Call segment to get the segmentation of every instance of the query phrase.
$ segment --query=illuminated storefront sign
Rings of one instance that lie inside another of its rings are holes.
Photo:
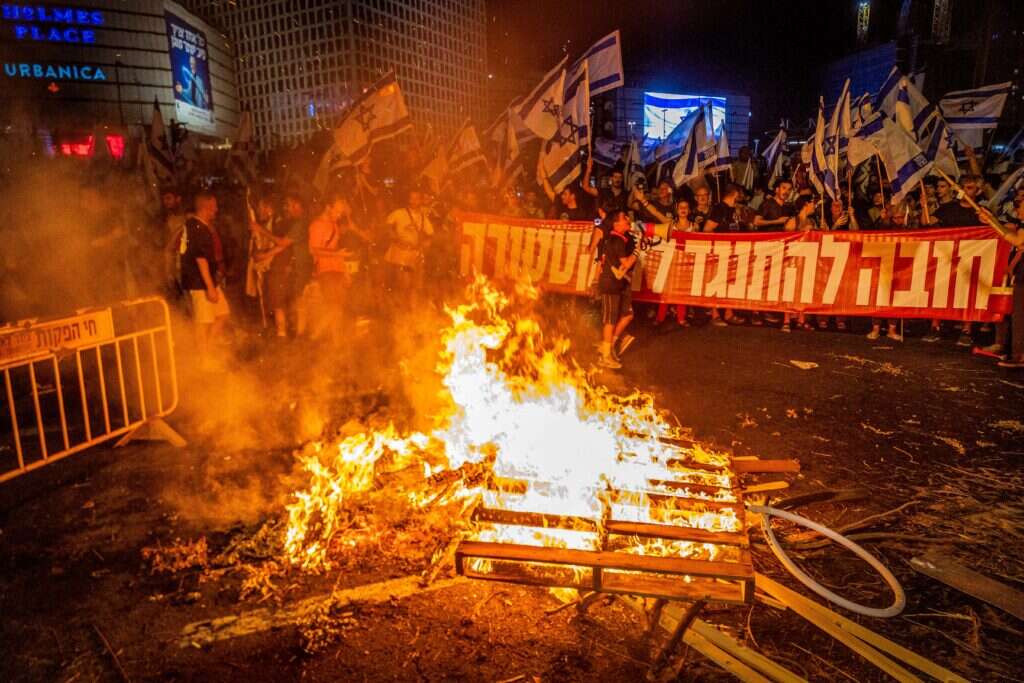
[[[105,18],[102,12],[84,8],[58,7],[5,3],[0,6],[0,18],[8,22],[13,22],[11,29],[15,38],[19,40],[81,44],[92,44],[96,42],[95,27],[104,26]]]
[[[21,78],[55,80],[96,81],[107,81],[107,76],[101,67],[92,65],[64,64],[13,63],[3,63],[3,75],[12,78]]]

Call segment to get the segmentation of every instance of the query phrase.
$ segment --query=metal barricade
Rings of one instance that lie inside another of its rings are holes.
[[[0,327],[0,369],[4,385],[0,401],[0,483],[113,438],[122,437],[119,446],[132,439],[162,439],[182,447],[186,442],[162,420],[176,409],[179,397],[169,311],[164,299],[153,297],[119,303],[110,307],[80,310],[73,316],[54,320],[26,322]]]

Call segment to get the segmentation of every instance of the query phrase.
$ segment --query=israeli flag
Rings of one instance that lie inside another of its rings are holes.
[[[561,62],[553,68],[520,104],[517,113],[519,117],[527,128],[543,140],[550,140],[557,132],[562,118],[561,113],[566,72],[564,66],[568,58],[563,58]]]
[[[731,167],[733,160],[730,150],[724,123],[724,121],[716,133],[717,140],[716,147],[716,159],[708,169],[715,173],[725,171],[731,171]],[[747,183],[741,183],[746,187]]]
[[[819,106],[817,122],[813,139],[811,166],[811,180],[820,193],[827,193],[832,199],[837,199],[839,195],[837,172],[837,162],[838,156],[835,148],[836,140],[827,137],[822,102]]]
[[[589,88],[591,97],[624,85],[624,75],[622,63],[620,31],[616,30],[594,44],[568,69],[567,82],[573,82],[582,71],[585,65],[589,72]]]
[[[1024,185],[1024,165],[1018,168],[1003,181],[992,197],[988,200],[987,204],[990,209],[994,211],[999,211],[1004,203],[1009,199],[1011,194]]]
[[[676,187],[680,187],[685,183],[691,180],[702,176],[707,165],[708,152],[714,153],[715,143],[713,136],[709,136],[707,130],[707,115],[704,107],[698,107],[699,114],[684,145],[682,155],[677,161],[673,170],[672,178]]]
[[[655,161],[660,164],[668,162],[679,157],[682,153],[684,145],[700,113],[699,106],[681,121],[655,150]]]
[[[937,116],[934,124],[928,133],[921,137],[922,151],[927,159],[933,163],[934,167],[954,178],[959,178],[960,171],[955,154],[955,137],[941,116]]]
[[[567,83],[563,99],[562,118],[557,133],[543,145],[541,152],[541,166],[551,186],[557,193],[577,180],[581,172],[582,150],[589,145],[589,107],[590,99],[588,71],[585,63],[584,68],[572,82]]]
[[[764,156],[769,175],[769,188],[773,187],[778,178],[782,176],[782,165],[784,154],[784,149],[786,138],[786,132],[780,129],[774,139],[764,151]]]
[[[1004,82],[976,89],[951,92],[940,99],[940,108],[950,128],[956,130],[996,128],[1012,86],[1012,82]]]
[[[923,95],[914,83],[902,75],[898,68],[894,66],[887,77],[875,99],[874,106],[875,110],[884,112],[890,119],[896,120],[899,114],[898,107],[906,107],[909,113],[909,121],[905,119],[903,125],[905,129],[912,132],[924,130],[937,110]],[[907,113],[901,114],[906,117]]]
[[[614,167],[622,161],[622,154],[629,142],[603,138],[594,140],[591,152],[591,155],[595,162],[608,167]]]

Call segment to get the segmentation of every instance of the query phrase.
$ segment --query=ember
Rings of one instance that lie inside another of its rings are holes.
[[[333,556],[358,543],[358,535],[350,529],[349,504],[374,489],[382,471],[416,472],[412,484],[393,491],[415,509],[438,509],[467,521],[459,546],[436,556],[438,562],[455,555],[458,570],[474,577],[677,597],[709,597],[733,602],[749,600],[751,572],[740,496],[728,457],[693,446],[684,447],[685,435],[655,408],[652,398],[639,392],[623,398],[591,383],[585,372],[567,359],[568,342],[547,338],[529,311],[538,291],[521,283],[512,294],[502,293],[482,277],[467,288],[468,303],[447,310],[452,322],[443,334],[444,349],[437,369],[447,392],[445,413],[434,416],[433,431],[404,434],[394,425],[347,436],[334,445],[313,444],[302,457],[311,481],[290,506],[285,548],[291,564],[313,571],[330,568]],[[727,589],[714,580],[723,576],[735,581]]]

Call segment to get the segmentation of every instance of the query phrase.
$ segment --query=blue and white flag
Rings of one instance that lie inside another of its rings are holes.
[[[585,64],[589,72],[589,87],[591,97],[624,85],[624,73],[622,64],[620,32],[616,30],[594,44],[568,69],[567,82],[573,81],[582,71]]]
[[[898,115],[897,104],[906,107],[910,118],[905,120],[903,124],[904,128],[913,131],[923,131],[937,111],[936,107],[929,103],[914,83],[903,76],[897,67],[893,67],[882,86],[874,101],[874,111],[881,111],[892,120],[896,120]]]
[[[447,166],[449,174],[455,174],[481,163],[486,166],[486,159],[474,126],[468,118],[456,134],[447,153]]]
[[[988,200],[987,205],[992,211],[998,212],[1010,198],[1011,193],[1017,192],[1015,191],[1024,186],[1024,166],[1019,167],[1004,180],[990,199]]]
[[[839,198],[838,175],[838,154],[835,148],[836,140],[827,138],[824,119],[823,104],[820,104],[815,132],[813,140],[810,179],[821,194],[827,194],[834,199]]]
[[[702,177],[706,168],[713,159],[716,151],[714,137],[708,134],[706,109],[702,106],[698,108],[699,114],[684,145],[682,155],[677,161],[673,170],[672,178],[676,187],[680,187],[685,183],[693,179]]]
[[[951,92],[940,99],[940,107],[949,127],[955,131],[962,130],[996,128],[1012,86],[1012,82],[1004,82],[975,89]]]
[[[622,155],[629,142],[604,138],[599,138],[594,140],[592,144],[591,155],[595,162],[608,167],[614,167],[622,162]]]
[[[684,145],[689,136],[700,113],[701,108],[697,107],[679,123],[655,150],[654,161],[663,164],[677,158],[682,154]]]
[[[708,169],[714,173],[725,171],[731,172],[733,159],[731,155],[724,123],[723,121],[716,133],[717,140],[716,147],[716,157]]]
[[[876,153],[880,156],[891,186],[893,201],[898,202],[918,185],[933,167],[933,163],[924,155],[911,135],[900,125],[879,113],[867,121],[852,137],[849,152],[850,163],[856,164]]]
[[[520,104],[516,113],[526,127],[543,140],[550,140],[558,131],[562,118],[561,113],[566,73],[565,66],[567,58],[563,58],[523,100]]]
[[[934,124],[928,132],[921,137],[921,149],[927,159],[933,163],[935,168],[956,179],[960,177],[960,172],[955,153],[955,137],[941,116],[936,115]]]
[[[623,160],[624,184],[626,189],[631,191],[638,181],[645,178],[644,167],[642,160],[641,146],[636,139],[632,139],[627,143]]]
[[[851,131],[859,127],[872,113],[872,99],[870,93],[865,92],[851,103]]]
[[[557,193],[577,180],[581,174],[582,152],[589,144],[589,113],[590,99],[588,69],[585,62],[583,68],[572,82],[567,82],[563,98],[562,117],[558,130],[553,137],[542,145],[540,165],[552,188]]]
[[[845,153],[851,131],[850,93],[849,94],[850,79],[847,78],[845,82],[835,108],[832,111],[826,133],[826,152],[838,155]],[[838,159],[834,165],[838,169]]]
[[[786,132],[780,129],[773,140],[764,151],[764,156],[769,177],[768,183],[770,188],[774,187],[774,183],[782,176],[782,167],[786,137]]]

